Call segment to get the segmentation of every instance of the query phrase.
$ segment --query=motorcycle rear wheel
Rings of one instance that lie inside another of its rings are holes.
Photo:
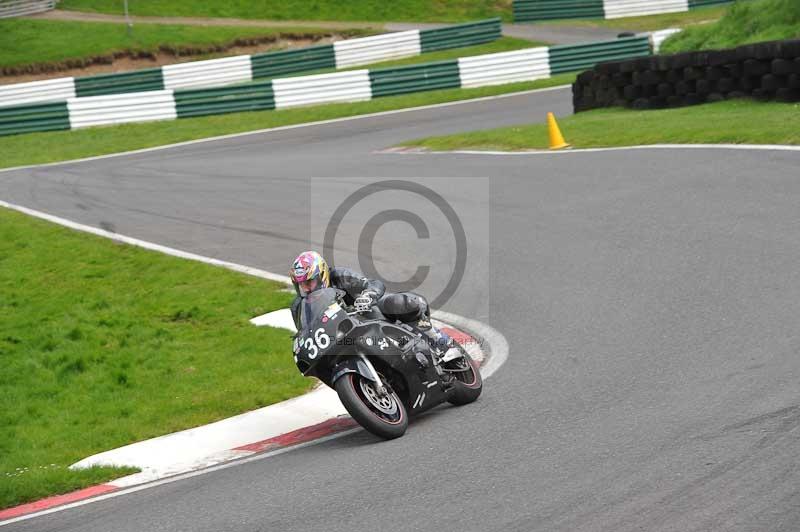
[[[408,426],[408,417],[405,407],[395,392],[383,397],[378,394],[372,381],[357,373],[348,373],[337,380],[334,386],[343,405],[350,415],[366,430],[384,439],[393,439],[401,436],[405,433]]]
[[[459,406],[471,403],[478,399],[482,391],[482,379],[478,365],[465,351],[462,359],[456,359],[444,367],[450,370],[455,378],[453,382],[454,389],[448,401],[454,405]],[[454,368],[449,365],[461,364],[465,371],[458,372],[452,371]]]

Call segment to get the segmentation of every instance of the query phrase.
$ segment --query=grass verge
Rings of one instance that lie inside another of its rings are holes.
[[[253,19],[290,20],[369,21],[393,21],[448,22],[467,21],[500,16],[507,20],[511,20],[512,0],[349,0],[345,2],[338,0],[317,0],[313,2],[302,0],[262,0],[256,3],[249,0],[205,1],[198,2],[183,0],[138,0],[131,5],[131,15],[154,16],[217,17]],[[110,0],[62,0],[58,7],[62,9],[117,14],[122,14],[122,3]]]
[[[543,21],[542,24],[556,25],[607,28],[634,31],[652,31],[670,28],[684,28],[688,26],[711,23],[720,19],[730,6],[714,6],[695,9],[685,12],[671,13],[614,19],[599,19],[577,20],[569,19],[553,21]]]
[[[73,231],[0,208],[0,360],[3,366],[0,381],[0,509],[103,482],[132,471],[124,469],[100,468],[72,472],[66,466],[90,455],[126,444],[222,419],[301,394],[311,385],[293,367],[287,331],[253,327],[247,320],[256,315],[287,306],[291,297],[280,284],[196,262],[187,261]]]
[[[481,97],[574,83],[575,74],[562,74],[549,79],[472,89],[448,89],[375,99],[371,101],[272,111],[249,112],[166,121],[91,128],[68,131],[49,132],[0,137],[0,168],[61,161],[133,150],[215,136],[372,113]]]
[[[766,41],[795,38],[800,38],[800,0],[751,0],[736,2],[716,24],[692,27],[667,39],[661,46],[661,53],[673,53],[696,50],[729,48],[744,44]]]
[[[137,24],[129,36],[125,24],[44,20],[19,18],[0,20],[0,68],[14,67],[44,63],[56,63],[68,60],[123,53],[127,52],[133,55],[144,53],[154,54],[160,50],[169,52],[177,56],[207,49],[211,52],[215,48],[227,48],[242,41],[269,42],[283,37],[310,38],[331,35],[330,31],[311,28],[274,28]],[[374,33],[366,30],[345,30],[335,33],[353,36]]]
[[[680,144],[701,143],[800,144],[800,129],[796,128],[800,115],[800,104],[754,102],[750,100],[731,100],[717,103],[676,109],[639,111],[616,108],[590,111],[559,119],[560,128],[566,140],[576,148],[610,147],[642,145],[662,143]],[[516,126],[447,136],[427,138],[404,142],[403,146],[424,148],[436,151],[446,151],[462,149],[477,150],[515,150],[546,149],[548,145],[547,124],[543,123]]]

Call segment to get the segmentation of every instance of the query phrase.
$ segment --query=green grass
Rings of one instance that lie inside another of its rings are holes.
[[[661,46],[661,53],[673,53],[696,50],[729,48],[744,44],[781,39],[800,38],[800,2],[796,0],[750,0],[736,2],[725,15],[715,24],[692,27],[667,39]]]
[[[553,21],[543,21],[542,24],[606,28],[635,31],[651,31],[670,28],[684,28],[689,26],[713,22],[721,18],[730,6],[713,6],[695,9],[685,12],[671,13],[615,19],[593,19],[575,20],[569,19]]]
[[[126,51],[141,52],[157,52],[160,46],[175,50],[192,47],[224,46],[237,40],[285,35],[324,35],[330,33],[326,30],[303,28],[270,28],[136,24],[130,37],[124,24],[23,19],[2,19],[0,25],[0,67],[56,62]],[[346,30],[348,35],[369,34],[364,30]]]
[[[800,104],[764,103],[747,100],[732,100],[711,104],[677,109],[638,111],[617,108],[590,111],[559,119],[559,126],[567,142],[578,148],[609,147],[672,143],[676,144],[705,143],[800,144]],[[548,129],[544,121],[539,123],[439,137],[434,137],[404,142],[404,146],[425,148],[436,151],[463,149],[476,150],[517,150],[544,149],[548,147]]]
[[[310,382],[298,373],[292,362],[290,340],[287,331],[253,327],[248,321],[251,317],[289,305],[291,297],[280,284],[196,262],[187,261],[73,231],[0,208],[0,404],[0,509],[102,482],[131,472],[124,469],[67,470],[67,466],[85,457],[129,443],[208,423],[296,396],[309,388]]]
[[[139,149],[214,136],[302,123],[467,99],[573,83],[576,74],[562,74],[549,79],[472,89],[449,89],[376,99],[372,101],[273,111],[249,112],[157,122],[90,128],[79,130],[38,133],[0,137],[0,167],[6,168],[23,165],[53,162]]]
[[[130,14],[152,16],[223,17],[250,19],[358,21],[418,21],[425,22],[446,21],[450,22],[465,21],[501,16],[507,20],[511,19],[511,0],[325,0],[264,0],[253,2],[249,0],[207,1],[199,2],[192,0],[138,0],[130,4]],[[117,14],[122,14],[122,2],[115,0],[63,0],[59,5],[59,9],[65,9]]]

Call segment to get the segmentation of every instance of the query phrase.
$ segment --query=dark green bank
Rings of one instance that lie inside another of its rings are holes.
[[[271,81],[261,81],[243,85],[219,88],[199,89],[176,90],[174,94],[178,118],[182,118],[247,111],[268,110],[275,108],[274,94]]]
[[[559,45],[550,47],[550,61],[551,75],[587,69],[598,63],[623,59],[650,55],[651,51],[648,37],[630,37],[609,41],[572,45]]]
[[[469,46],[491,42],[500,38],[501,34],[501,21],[498,17],[478,22],[452,26],[436,29],[420,31],[421,52],[425,53],[440,50]]]
[[[323,45],[299,49],[256,54],[251,56],[253,79],[273,78],[278,76],[314,70],[336,67],[334,50],[333,45]]]
[[[529,22],[560,19],[578,19],[605,18],[603,0],[514,0],[513,4],[514,22]]]
[[[369,72],[373,97],[387,96],[431,90],[460,87],[460,77],[457,59],[403,67],[372,70]]]
[[[67,103],[63,102],[31,104],[8,107],[0,109],[0,136],[46,131],[66,130],[70,129],[70,124]]]
[[[81,97],[151,91],[164,89],[163,75],[161,68],[153,68],[128,72],[82,77],[75,78],[76,96]]]

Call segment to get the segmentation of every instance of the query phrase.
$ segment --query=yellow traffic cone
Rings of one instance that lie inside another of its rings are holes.
[[[570,144],[566,143],[552,112],[548,112],[547,117],[547,121],[549,136],[549,150],[557,150],[570,147]]]

